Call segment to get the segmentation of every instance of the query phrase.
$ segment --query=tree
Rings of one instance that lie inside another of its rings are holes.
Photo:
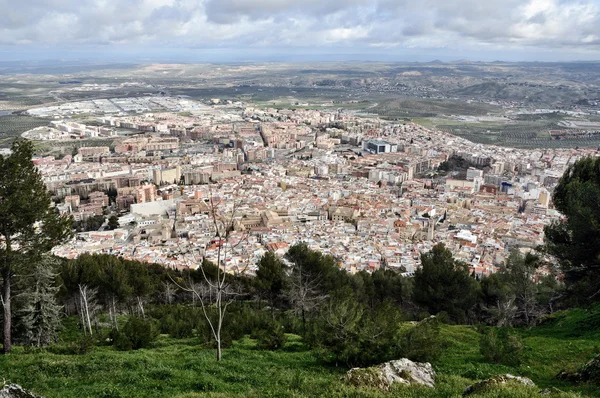
[[[79,314],[81,325],[83,332],[92,335],[92,319],[94,319],[99,307],[97,300],[99,286],[102,272],[96,255],[87,254],[83,254],[74,261],[63,261],[60,273],[63,284],[63,289],[68,298],[67,303],[72,303]]]
[[[107,227],[109,230],[113,230],[118,228],[120,224],[119,225],[118,217],[114,215],[111,215],[108,220]]]
[[[158,283],[154,275],[150,275],[149,266],[138,261],[125,261],[126,269],[128,273],[128,283],[131,288],[131,292],[133,296],[132,299],[135,300],[133,307],[137,309],[142,318],[145,318],[144,301],[156,288]]]
[[[537,298],[537,287],[534,278],[539,260],[538,257],[530,253],[523,255],[517,251],[513,251],[510,255],[507,261],[507,266],[508,280],[513,292],[518,316],[521,317],[526,325],[530,325],[539,313]]]
[[[94,257],[100,266],[100,270],[99,279],[96,286],[99,288],[104,297],[105,305],[109,310],[109,315],[114,328],[118,329],[117,315],[118,311],[118,305],[123,302],[131,296],[132,289],[129,283],[128,273],[123,260],[117,257],[108,255],[100,255]]]
[[[45,186],[40,173],[32,162],[33,146],[31,142],[24,140],[16,140],[11,147],[12,153],[7,156],[0,156],[0,241],[4,241],[0,248],[0,273],[2,277],[2,294],[4,337],[3,342],[3,353],[11,352],[12,340],[12,323],[11,290],[14,275],[20,272],[40,258],[42,254],[49,252],[53,246],[63,243],[72,236],[72,221],[70,217],[59,215],[51,205],[51,197]]]
[[[592,158],[588,157],[580,160],[568,167],[555,189],[553,193],[553,201],[555,208],[565,216],[545,228],[545,250],[556,259],[565,277],[567,292],[567,298],[577,305],[586,305],[600,300],[600,205],[600,158]]]
[[[216,260],[217,264],[213,265],[203,257],[198,267],[203,279],[201,283],[195,283],[190,276],[187,281],[177,281],[170,275],[171,281],[182,290],[190,293],[199,300],[203,314],[216,344],[216,361],[222,361],[223,329],[228,308],[234,301],[237,295],[236,288],[234,281],[228,271],[228,266],[233,251],[246,240],[247,234],[234,234],[234,226],[239,205],[235,200],[231,208],[225,211],[220,211],[217,201],[211,192],[209,203],[209,209],[213,230],[214,241],[217,246]],[[216,271],[212,277],[212,270]]]
[[[90,217],[74,223],[74,227],[76,230],[78,232],[97,231],[103,224],[105,220],[105,217],[101,215],[96,215],[91,217]]]
[[[444,311],[456,322],[462,322],[466,320],[468,311],[477,303],[478,282],[470,277],[468,265],[454,259],[451,252],[441,243],[433,247],[431,251],[421,254],[421,267],[415,272],[413,297],[416,303],[422,306],[432,315]]]
[[[280,299],[287,288],[288,288],[289,282],[287,274],[287,267],[284,262],[279,259],[274,253],[268,252],[260,258],[255,280],[256,286],[262,296],[267,298],[267,299],[274,315],[274,308],[278,299]]]
[[[317,309],[322,302],[328,297],[328,293],[333,290],[330,275],[335,271],[330,263],[331,257],[325,257],[319,252],[311,250],[306,243],[300,243],[291,246],[286,255],[286,259],[293,263],[290,281],[289,299],[295,313],[301,315],[303,332],[306,332],[306,318],[307,314]]]
[[[46,346],[56,341],[58,337],[58,331],[60,327],[60,314],[62,307],[56,303],[56,295],[59,289],[56,285],[56,275],[53,270],[53,264],[52,259],[46,257],[35,265],[33,271],[32,275],[28,278],[26,290],[18,297],[23,301],[24,305],[20,312],[22,325],[25,333],[22,339],[27,345],[38,347]]]

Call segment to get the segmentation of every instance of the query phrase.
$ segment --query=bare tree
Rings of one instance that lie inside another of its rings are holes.
[[[239,204],[234,201],[230,214],[221,214],[218,210],[220,203],[217,203],[211,189],[210,201],[210,215],[212,223],[214,240],[217,246],[217,254],[216,275],[208,275],[205,268],[209,264],[203,254],[201,261],[195,261],[199,264],[198,268],[202,273],[203,282],[199,284],[192,282],[190,277],[186,282],[180,283],[171,278],[174,284],[182,290],[190,293],[198,300],[217,346],[216,360],[221,362],[222,356],[222,332],[228,306],[232,303],[239,294],[230,282],[228,263],[234,250],[246,240],[248,234],[234,235],[234,223]],[[184,254],[183,258],[188,259]],[[192,252],[192,256],[196,255]]]
[[[91,319],[94,318],[96,313],[99,308],[96,298],[97,294],[97,288],[91,288],[84,284],[78,284],[79,294],[79,302],[81,322],[84,330],[84,334],[89,333],[91,337],[93,335]]]
[[[326,300],[328,296],[322,293],[320,288],[321,280],[320,275],[314,276],[304,272],[300,264],[296,264],[293,269],[291,277],[290,290],[290,303],[295,313],[301,315],[302,321],[303,332],[306,332],[306,314],[316,310],[320,304]]]

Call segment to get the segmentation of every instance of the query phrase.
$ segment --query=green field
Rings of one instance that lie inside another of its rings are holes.
[[[49,125],[49,120],[44,118],[39,118],[26,115],[16,115],[13,114],[5,116],[0,116],[0,147],[10,147],[14,139],[18,137],[24,132],[34,128]]]
[[[581,310],[572,310],[567,313],[556,313],[541,326],[519,332],[525,340],[526,352],[523,363],[517,367],[486,363],[478,348],[479,334],[473,326],[444,326],[442,332],[447,348],[439,361],[433,364],[438,375],[436,388],[395,386],[389,394],[367,389],[359,389],[341,384],[340,377],[349,369],[343,366],[335,367],[322,364],[297,336],[291,334],[284,348],[278,352],[258,349],[255,342],[247,337],[236,342],[224,352],[222,363],[214,360],[214,350],[201,346],[197,338],[175,339],[162,334],[152,348],[128,352],[117,351],[111,346],[94,347],[87,354],[73,354],[72,348],[78,338],[75,318],[69,318],[60,345],[43,351],[27,351],[18,346],[12,354],[0,357],[0,373],[4,379],[51,398],[120,397],[384,397],[460,397],[464,388],[474,382],[494,375],[508,373],[530,377],[539,387],[531,388],[510,385],[473,396],[482,397],[536,397],[542,388],[555,387],[565,392],[552,396],[563,397],[600,397],[599,387],[591,385],[572,385],[552,378],[562,369],[574,370],[598,353],[600,340],[600,311],[588,312]]]

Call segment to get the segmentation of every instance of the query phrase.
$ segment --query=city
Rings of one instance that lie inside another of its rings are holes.
[[[119,215],[119,229],[81,232],[71,243],[54,248],[54,254],[72,259],[82,253],[108,253],[146,262],[155,262],[178,269],[198,267],[198,257],[215,261],[219,243],[213,241],[211,202],[220,217],[233,213],[235,234],[231,240],[243,240],[222,264],[231,273],[254,273],[261,256],[268,250],[283,256],[290,245],[305,241],[312,248],[334,256],[349,273],[389,267],[411,275],[419,265],[420,254],[431,249],[438,242],[445,242],[457,258],[466,262],[477,276],[488,275],[496,271],[512,248],[534,248],[543,243],[543,227],[559,216],[550,203],[550,193],[567,167],[580,158],[597,153],[591,149],[513,149],[479,144],[410,122],[401,124],[363,116],[359,113],[311,110],[259,109],[241,103],[209,106],[175,98],[154,98],[150,102],[166,104],[180,112],[145,113],[138,116],[97,116],[98,128],[62,120],[53,122],[54,130],[77,135],[78,152],[61,158],[45,157],[34,160],[50,190],[59,201],[56,208],[80,221],[109,212]],[[440,165],[452,158],[465,159],[468,169],[440,174]],[[108,146],[90,146],[97,136],[120,137],[112,151]],[[32,109],[28,113],[65,117],[61,109]],[[148,99],[130,99],[131,103],[142,103]],[[111,113],[111,109],[101,108],[98,112]]]

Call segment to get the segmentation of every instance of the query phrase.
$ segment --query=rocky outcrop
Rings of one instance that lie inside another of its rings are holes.
[[[44,398],[27,391],[20,386],[15,384],[5,384],[0,390],[0,398]]]
[[[418,385],[424,385],[430,387],[434,387],[435,383],[435,373],[430,363],[417,363],[404,358],[399,360],[391,361],[373,367],[365,368],[353,368],[341,379],[344,383],[358,387],[370,387],[379,389],[383,391],[388,391],[393,384]]]
[[[524,377],[514,376],[510,374],[505,374],[492,377],[486,380],[481,381],[470,386],[465,389],[462,395],[466,396],[477,393],[488,388],[499,385],[503,384],[510,383],[520,384],[526,386],[531,386],[535,387],[535,383],[531,379]]]
[[[570,381],[576,383],[591,383],[600,384],[600,355],[598,355],[590,361],[580,368],[577,372],[573,372],[561,371],[556,377],[556,378]]]

